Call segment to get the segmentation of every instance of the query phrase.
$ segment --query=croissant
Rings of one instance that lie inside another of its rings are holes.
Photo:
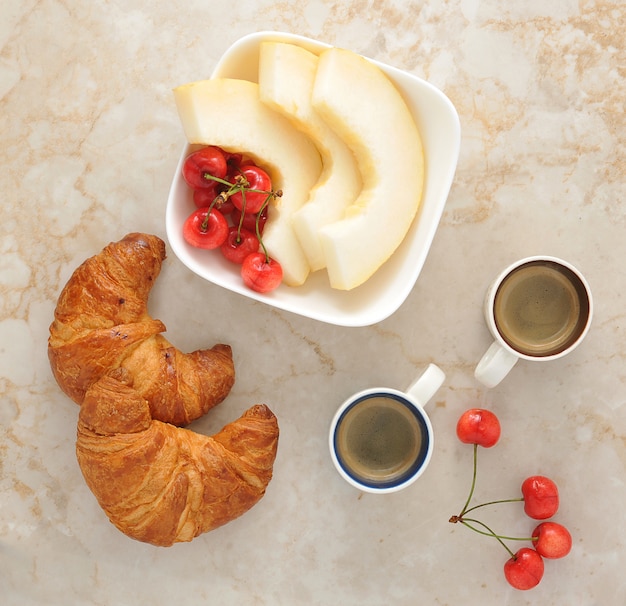
[[[185,425],[201,416],[227,396],[234,383],[235,375],[231,348],[224,344],[186,354],[173,347],[161,333],[166,330],[163,323],[150,317],[147,308],[148,297],[166,256],[164,242],[154,235],[131,233],[118,242],[112,242],[99,253],[88,259],[75,270],[59,296],[48,342],[48,354],[53,374],[61,389],[78,404],[82,402],[89,387],[102,377],[116,369],[124,369],[124,381],[135,388],[149,403],[153,418],[177,425]]]
[[[254,406],[211,438],[152,419],[148,403],[135,389],[124,383],[118,371],[101,378],[87,389],[79,414],[76,449],[78,461],[84,478],[111,522],[121,531],[134,539],[160,546],[169,546],[176,542],[189,541],[200,534],[225,524],[246,512],[262,497],[271,478],[279,434],[276,418],[266,405],[260,404]]]

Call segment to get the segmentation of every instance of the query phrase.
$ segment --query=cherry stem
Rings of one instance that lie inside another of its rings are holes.
[[[234,185],[232,183],[226,180],[217,177],[207,172],[203,173],[202,178],[209,180],[215,181],[223,185],[230,186]]]
[[[471,486],[469,494],[460,514],[456,517],[461,518],[467,512],[469,504],[472,498],[475,488],[476,484],[477,470],[477,455],[478,445],[474,443],[473,448],[473,473]]]
[[[481,521],[476,519],[468,518],[464,518],[459,521],[466,526],[476,532],[483,535],[492,537],[503,540],[522,541],[527,541],[534,542],[537,540],[532,537],[515,537],[503,535],[499,535],[491,531],[489,527]],[[485,528],[486,528],[490,531],[488,532],[483,531],[472,526],[470,523],[479,524]]]
[[[269,255],[261,237],[259,223],[260,216],[262,212],[267,206],[272,198],[278,197],[282,197],[282,190],[273,191],[269,191],[250,188],[247,179],[242,175],[235,176],[235,183],[219,178],[205,171],[202,176],[206,179],[228,186],[228,190],[220,193],[214,199],[209,207],[207,214],[200,227],[201,232],[206,232],[208,228],[209,215],[215,206],[219,209],[222,204],[232,195],[237,192],[241,192],[242,198],[242,209],[237,236],[237,242],[240,242],[240,237],[246,205],[246,192],[268,194],[261,208],[257,214],[255,226],[256,234],[265,256],[266,262],[269,262]]]
[[[472,507],[464,510],[462,515],[464,515],[479,508],[498,504],[507,503],[520,502],[525,500],[522,496],[518,498],[496,500],[479,504]]]
[[[275,192],[263,192],[268,194],[266,198],[258,212],[256,217],[255,226],[256,235],[262,248],[263,252],[265,256],[265,262],[269,264],[269,256],[266,248],[263,241],[260,231],[260,218],[263,212],[269,204],[270,200],[275,197],[282,197],[282,190],[278,190]]]
[[[247,179],[242,175],[237,175],[235,178],[235,184],[224,179],[215,176],[207,172],[203,173],[203,178],[214,181],[221,184],[229,187],[229,191],[228,196],[229,196],[239,190],[243,191],[247,191],[255,193],[272,193],[265,190],[250,188]]]
[[[208,229],[209,216],[216,205],[218,208],[222,205],[217,203],[220,201],[223,203],[224,199],[220,193],[216,198],[214,198],[209,207],[207,213],[200,226],[200,230],[202,233],[206,233]]]
[[[242,175],[236,175],[234,184],[228,181],[217,177],[205,171],[202,176],[206,179],[228,186],[228,190],[220,192],[213,200],[210,206],[206,216],[201,225],[200,229],[203,233],[207,231],[209,216],[214,207],[220,208],[234,193],[241,192],[242,198],[242,212],[237,234],[237,242],[240,242],[240,237],[246,205],[246,192],[267,194],[267,198],[265,201],[261,210],[267,205],[272,197],[279,197],[283,195],[281,189],[276,192],[250,188],[247,179]],[[260,242],[266,257],[266,262],[268,259],[268,255],[260,236],[258,225],[258,215],[256,226],[257,236]]]
[[[496,539],[506,550],[512,557],[516,557],[512,551],[504,542],[504,540],[531,540],[524,538],[517,538],[509,537],[498,535],[488,526],[479,520],[473,519],[460,519],[461,523],[476,532],[483,535],[490,536]],[[472,526],[469,522],[480,525],[489,532],[485,532],[480,530]]]

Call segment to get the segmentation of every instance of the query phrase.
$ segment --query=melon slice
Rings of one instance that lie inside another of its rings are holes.
[[[246,153],[271,173],[273,189],[281,189],[284,193],[268,208],[268,218],[263,235],[263,241],[270,255],[282,264],[285,285],[296,286],[303,284],[310,271],[310,267],[292,227],[291,216],[308,200],[310,191],[318,180],[322,167],[320,155],[312,141],[286,118],[260,101],[258,84],[248,81],[225,78],[216,78],[183,85],[174,89],[174,96],[184,132],[189,143],[218,146],[230,151]]]
[[[312,97],[313,107],[353,151],[363,182],[363,188],[354,203],[347,208],[345,218],[319,229],[330,282],[333,288],[349,290],[365,282],[393,253],[403,240],[415,217],[420,204],[424,177],[424,160],[420,134],[413,118],[401,94],[380,68],[360,55],[338,48],[331,48],[320,53]]]
[[[317,55],[299,46],[278,42],[263,42],[260,47],[259,74],[260,100],[284,115],[312,140],[320,152],[323,166],[320,177],[311,192],[307,203],[293,214],[293,226],[312,271],[324,268],[326,264],[319,235],[320,228],[343,218],[346,207],[354,202],[361,188],[361,178],[353,153],[312,107],[311,99],[318,61]]]

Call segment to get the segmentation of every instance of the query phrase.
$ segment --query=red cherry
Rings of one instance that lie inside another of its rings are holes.
[[[195,211],[187,218],[183,226],[183,236],[187,243],[195,247],[206,249],[214,249],[220,247],[228,235],[228,223],[222,214],[218,211],[214,209],[203,208]]]
[[[245,194],[239,191],[235,193],[230,197],[235,207],[243,212],[251,214],[258,213],[265,204],[271,189],[271,180],[268,174],[261,168],[253,165],[241,166],[239,173],[248,183]],[[249,190],[262,190],[259,192]]]
[[[245,229],[233,226],[229,230],[227,238],[222,244],[220,248],[223,255],[227,260],[237,264],[242,264],[245,258],[252,253],[257,252],[259,247],[259,242],[255,234]]]
[[[279,286],[282,281],[283,275],[282,267],[278,261],[266,256],[263,252],[257,252],[249,255],[244,259],[241,270],[241,274],[245,285],[253,290],[261,293],[265,293],[273,290]]]
[[[471,444],[477,444],[483,447],[488,448],[494,446],[499,440],[501,429],[499,421],[497,417],[493,412],[486,410],[477,408],[473,408],[466,411],[462,414],[457,423],[456,430],[459,440],[464,443]]]
[[[227,173],[227,162],[223,152],[219,147],[213,146],[207,146],[188,155],[183,163],[182,171],[182,175],[187,184],[193,189],[212,187],[215,182],[208,175],[224,179]]]
[[[533,588],[541,581],[544,571],[544,563],[542,557],[533,549],[525,547],[517,551],[515,555],[504,563],[504,574],[506,579],[512,587],[521,590],[527,590]]]
[[[234,211],[234,207],[230,199],[228,199],[224,202],[218,207],[220,211],[223,215],[229,215]]]
[[[565,556],[570,552],[572,545],[572,537],[568,530],[560,524],[553,522],[543,522],[535,528],[532,534],[534,547],[541,556],[552,559],[561,558]]]
[[[524,499],[524,511],[530,518],[541,520],[552,517],[557,511],[559,507],[559,495],[557,485],[550,479],[544,476],[531,476],[522,483],[521,489]]]
[[[193,190],[193,199],[194,203],[197,208],[205,208],[210,206],[218,195],[219,191],[218,186],[221,185],[214,181],[210,184],[212,185],[205,188],[197,189]]]

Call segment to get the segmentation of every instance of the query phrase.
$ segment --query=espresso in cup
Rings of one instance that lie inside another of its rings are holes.
[[[402,482],[405,478],[410,477],[421,463],[428,446],[428,433],[421,418],[412,406],[389,394],[373,395],[355,401],[343,414],[338,423],[335,438],[335,446],[338,459],[346,471],[361,482],[380,486],[390,483]]]
[[[432,456],[434,440],[432,426],[424,407],[443,383],[445,375],[441,369],[431,363],[424,372],[404,391],[383,387],[368,388],[352,395],[342,403],[332,419],[329,435],[329,445],[331,458],[336,469],[342,478],[354,487],[365,492],[382,494],[401,490],[411,485],[426,469]]]
[[[589,305],[585,286],[573,271],[561,264],[543,260],[537,260],[525,264],[515,269],[502,281],[495,294],[493,314],[497,330],[510,347],[523,354],[531,356],[553,356],[566,350],[579,340],[587,325],[589,314]]]

